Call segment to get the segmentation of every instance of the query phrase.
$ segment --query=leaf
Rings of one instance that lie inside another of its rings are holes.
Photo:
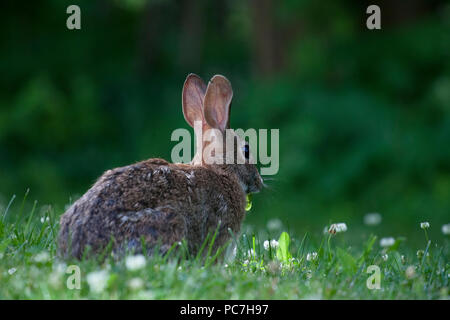
[[[252,206],[252,195],[250,192],[248,195],[247,193],[246,200],[246,204],[245,211],[247,211],[247,212],[251,210]]]
[[[359,265],[365,261],[363,260],[366,260],[371,252],[372,252],[373,246],[377,238],[377,236],[372,235],[367,241],[364,247],[364,251],[362,255],[359,259],[358,262]]]
[[[339,260],[342,264],[344,270],[350,273],[355,273],[357,270],[357,263],[355,258],[347,252],[344,250],[338,247],[337,250],[337,256]]]
[[[282,232],[278,241],[278,245],[276,255],[278,260],[285,262],[289,262],[292,256],[290,252],[289,251],[290,238],[288,233],[286,232]]]
[[[391,262],[391,265],[394,270],[399,273],[402,272],[402,261],[400,253],[396,251],[392,252],[391,253],[392,258]]]

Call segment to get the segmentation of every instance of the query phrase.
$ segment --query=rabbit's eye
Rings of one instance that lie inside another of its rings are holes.
[[[247,144],[245,145],[244,145],[243,149],[244,155],[246,159],[249,159],[249,154],[250,156],[249,149],[249,145]]]

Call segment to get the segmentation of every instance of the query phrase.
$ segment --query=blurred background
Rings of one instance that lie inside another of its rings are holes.
[[[1,1],[0,9],[0,202],[4,208],[15,193],[19,202],[29,187],[28,201],[38,200],[38,205],[53,205],[57,214],[63,213],[65,205],[81,196],[105,170],[153,157],[169,158],[174,143],[169,140],[174,128],[187,127],[181,111],[181,89],[187,73],[194,72],[206,80],[218,72],[230,78],[234,91],[231,125],[236,128],[280,128],[280,172],[267,183],[271,186],[256,197],[246,222],[257,229],[276,217],[297,233],[320,233],[329,222],[346,222],[350,232],[363,224],[363,216],[370,212],[379,212],[383,218],[382,224],[364,232],[377,232],[380,236],[407,235],[423,221],[431,221],[430,233],[442,238],[439,227],[450,219],[450,2],[441,0],[380,1],[234,0],[199,1],[189,0],[93,0],[79,1],[48,0],[44,1]],[[81,7],[81,30],[68,30],[66,7],[75,3]],[[381,30],[368,30],[366,9],[372,3],[381,7]]]

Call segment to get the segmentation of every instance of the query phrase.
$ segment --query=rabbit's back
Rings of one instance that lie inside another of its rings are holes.
[[[171,164],[161,159],[150,159],[136,164],[107,171],[98,180],[81,198],[72,205],[62,217],[59,241],[60,252],[64,256],[72,255],[80,259],[87,245],[94,253],[105,249],[110,241],[115,251],[130,249],[142,251],[141,243],[145,242],[147,250],[158,243],[162,252],[167,251],[173,243],[186,239],[191,250],[195,252],[206,236],[208,232],[213,232],[220,220],[222,222],[217,239],[217,245],[223,244],[228,238],[228,227],[237,232],[244,214],[245,194],[234,191],[239,187],[237,179],[213,168]]]

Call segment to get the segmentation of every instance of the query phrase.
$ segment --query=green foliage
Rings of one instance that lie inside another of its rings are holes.
[[[354,274],[357,270],[357,264],[356,259],[352,257],[353,256],[344,250],[338,247],[336,251],[337,256],[344,269],[347,273]]]
[[[254,198],[247,224],[260,228],[276,216],[300,234],[320,229],[331,220],[344,221],[361,228],[364,213],[375,211],[383,215],[383,224],[372,228],[381,237],[397,234],[416,244],[423,239],[411,235],[420,221],[428,220],[437,225],[447,223],[450,209],[450,96],[450,72],[448,20],[448,3],[435,1],[403,11],[407,4],[384,3],[383,10],[392,19],[384,19],[381,33],[364,29],[364,5],[332,1],[272,1],[271,19],[274,35],[263,35],[273,52],[271,63],[260,63],[266,52],[255,47],[259,29],[254,24],[255,8],[247,1],[202,1],[196,6],[186,7],[173,0],[79,1],[82,12],[82,31],[69,31],[65,26],[66,9],[71,1],[54,0],[41,2],[15,2],[0,11],[2,48],[0,58],[0,206],[4,209],[14,194],[20,198],[29,187],[29,199],[52,205],[55,217],[64,212],[64,206],[80,197],[105,170],[153,157],[169,158],[174,143],[169,140],[175,128],[188,127],[182,116],[180,101],[182,85],[187,73],[194,72],[207,79],[217,72],[231,79],[234,91],[231,125],[237,128],[280,128],[280,171],[265,182],[270,186]],[[428,235],[433,239],[443,239],[438,228],[431,228]],[[260,71],[267,64],[273,65],[273,70]],[[404,11],[413,12],[409,18],[402,19]]]
[[[318,250],[320,240],[317,236],[297,238],[295,233],[281,232],[276,255],[257,245],[267,238],[267,230],[261,230],[248,241],[247,232],[234,240],[232,246],[225,247],[225,255],[218,260],[216,253],[208,250],[214,242],[214,234],[204,242],[203,251],[199,256],[188,258],[184,243],[176,243],[166,256],[155,255],[150,258],[135,256],[130,253],[121,259],[113,258],[109,251],[105,249],[105,259],[61,260],[56,253],[57,226],[51,207],[35,207],[33,212],[25,211],[22,223],[18,223],[20,203],[10,206],[10,214],[16,218],[12,221],[2,218],[0,224],[0,299],[449,299],[449,280],[448,275],[450,271],[448,239],[419,247],[424,248],[423,255],[417,255],[415,247],[405,241],[394,251],[385,252],[375,241],[373,236],[367,238],[366,243],[347,241],[342,242],[342,233],[330,239],[332,260],[326,255],[314,255]],[[365,285],[369,275],[366,271],[369,265],[377,265],[381,272],[381,290],[371,290]],[[73,266],[80,269],[80,289],[69,289],[66,283],[75,284]],[[364,239],[366,229],[352,230]],[[355,256],[361,256],[357,264]],[[341,249],[345,246],[352,249]]]
[[[276,254],[277,259],[285,263],[288,263],[292,257],[291,253],[289,252],[290,238],[288,233],[286,232],[282,232],[278,241],[278,245],[277,249]]]
[[[373,249],[375,242],[377,239],[377,237],[373,235],[371,235],[364,246],[364,250],[363,253],[358,261],[358,265],[361,265],[364,261],[368,259]]]

